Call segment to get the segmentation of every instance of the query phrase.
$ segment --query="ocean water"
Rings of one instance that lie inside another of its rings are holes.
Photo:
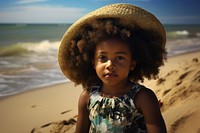
[[[0,97],[14,94],[44,86],[60,83],[68,81],[64,76],[61,71],[58,64],[57,60],[57,56],[58,48],[60,44],[60,40],[70,24],[0,24]],[[200,25],[164,25],[167,35],[167,45],[168,56],[173,56],[179,54],[188,52],[200,49]]]

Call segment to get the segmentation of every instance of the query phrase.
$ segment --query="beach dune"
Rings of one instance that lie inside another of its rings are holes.
[[[43,133],[74,132],[77,118],[77,106],[78,98],[83,89],[80,85],[75,87],[73,83],[69,82],[70,83],[65,83],[46,87],[3,98],[0,99],[0,132],[5,133]],[[200,51],[184,54],[169,58],[165,64],[165,66],[161,67],[159,79],[155,80],[145,80],[143,84],[148,87],[152,89],[156,94],[160,102],[161,110],[167,127],[168,133],[199,133],[200,131],[200,70]]]

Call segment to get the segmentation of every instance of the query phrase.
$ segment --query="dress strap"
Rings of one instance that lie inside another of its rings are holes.
[[[131,90],[129,91],[127,95],[132,99],[134,100],[135,97],[137,93],[141,90],[147,88],[145,86],[137,84],[134,84]]]
[[[101,86],[92,86],[90,92],[91,93],[97,91],[99,91],[100,87]]]

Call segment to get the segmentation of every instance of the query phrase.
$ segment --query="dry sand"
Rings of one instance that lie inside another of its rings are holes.
[[[56,132],[61,124],[59,124],[60,121],[65,120],[65,128],[67,128],[75,125],[74,121],[77,116],[77,103],[79,95],[82,90],[81,86],[74,87],[73,83],[66,83],[62,84],[46,87],[16,95],[6,98],[0,99],[0,133],[30,133],[31,131],[35,133],[39,133],[39,131],[46,133],[48,133],[52,130]],[[51,123],[56,126],[52,127],[51,128]],[[72,120],[67,123],[67,120]],[[35,128],[35,132],[33,131]]]
[[[75,128],[76,121],[77,115],[77,106],[78,98],[82,90],[81,86],[74,87],[73,83],[66,83],[62,84],[46,87],[12,96],[0,99],[0,133],[55,133],[74,132]],[[166,125],[169,133],[200,133],[200,53],[198,50],[197,52],[189,53],[169,58],[165,65],[166,66],[161,67],[160,75],[158,80],[145,81],[144,85],[152,89],[156,94],[161,103],[161,108]]]
[[[162,105],[161,109],[165,120],[168,131],[168,133],[200,133],[200,52],[194,52],[170,58],[167,62],[165,66],[161,68],[160,75],[158,80],[150,81],[146,81],[144,84],[150,88],[152,88],[156,94]]]

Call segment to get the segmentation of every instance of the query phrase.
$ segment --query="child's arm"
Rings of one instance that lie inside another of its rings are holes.
[[[136,107],[141,111],[144,116],[146,122],[147,130],[148,128],[148,133],[167,133],[165,123],[161,114],[159,104],[157,99],[153,91],[149,89],[143,89],[136,95],[135,99]]]
[[[89,131],[90,126],[89,115],[87,107],[88,102],[89,98],[89,92],[85,90],[81,93],[81,94],[79,98],[78,107],[78,117],[76,127],[76,133],[88,133]]]

